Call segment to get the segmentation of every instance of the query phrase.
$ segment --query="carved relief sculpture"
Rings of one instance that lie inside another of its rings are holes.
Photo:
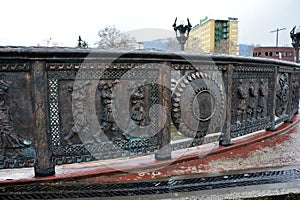
[[[258,95],[253,80],[250,80],[249,85],[248,92],[249,90],[249,100],[247,114],[248,112],[248,120],[252,120],[255,119],[256,109],[256,99]]]
[[[280,117],[286,110],[287,105],[289,97],[289,89],[288,74],[284,73],[283,73],[279,75],[279,78],[277,82],[276,97],[276,108],[275,113],[277,117]]]
[[[86,107],[85,109],[86,104],[85,101],[87,97],[87,91],[86,86],[90,84],[89,81],[85,81],[87,82],[80,82],[81,84],[78,83],[73,86],[69,86],[69,92],[72,92],[72,96],[73,114],[73,121],[71,129],[69,131],[68,135],[64,137],[64,141],[65,139],[70,146],[72,143],[71,138],[76,134],[80,134],[87,135],[89,134],[89,130],[87,118]],[[92,141],[83,141],[86,143],[90,143],[94,141]]]
[[[146,119],[145,106],[143,101],[145,97],[144,92],[144,86],[141,86],[136,89],[129,86],[129,90],[135,89],[135,90],[131,97],[131,103],[132,105],[130,109],[130,115],[131,119],[135,121],[135,123],[139,126],[145,126],[146,124]]]
[[[247,101],[247,90],[246,90],[242,80],[241,78],[238,82],[238,86],[237,90],[238,100],[237,117],[237,124],[241,124],[241,123],[245,122],[246,118],[246,114],[247,104],[246,99]]]
[[[9,106],[7,105],[6,98],[7,91],[9,87],[9,86],[3,79],[1,75],[0,82],[0,139],[1,151],[0,160],[1,160],[5,159],[6,155],[6,151],[9,149],[14,149],[15,151],[14,150],[15,155],[12,156],[17,158],[19,153],[20,154],[17,149],[26,147],[30,146],[32,142],[21,137],[17,132],[14,127],[9,111]]]
[[[298,112],[298,107],[299,103],[298,98],[299,100],[299,84],[298,79],[294,77],[292,83],[292,88],[291,86],[292,92],[291,90],[292,94],[292,98],[291,100],[292,106],[292,111]]]
[[[106,135],[108,135],[109,139],[115,141],[119,141],[123,139],[123,137],[119,129],[116,124],[115,120],[113,116],[112,105],[113,99],[115,98],[113,95],[113,89],[114,85],[118,83],[118,80],[113,81],[109,80],[101,80],[98,86],[98,90],[100,91],[101,97],[101,104],[103,108],[102,111],[100,118],[100,126]]]
[[[266,98],[268,93],[268,89],[267,85],[263,79],[261,79],[260,82],[260,86],[258,92],[258,102],[257,113],[257,117],[262,118],[264,118],[266,114],[265,115],[266,111]]]

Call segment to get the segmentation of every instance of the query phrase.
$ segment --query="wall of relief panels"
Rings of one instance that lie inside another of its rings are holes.
[[[299,99],[300,64],[269,60],[211,55],[184,54],[184,57],[170,53],[137,52],[121,53],[100,51],[90,55],[90,50],[43,48],[32,48],[2,47],[0,51],[0,168],[34,167],[36,176],[47,176],[55,173],[55,165],[144,155],[160,152],[162,148],[171,156],[171,151],[219,141],[221,145],[231,145],[231,139],[261,130],[275,130],[277,125],[291,121],[293,115],[298,113]],[[174,131],[180,139],[171,142]]]
[[[53,64],[48,66],[48,85],[49,91],[51,140],[55,163],[60,164],[111,158],[134,155],[152,153],[162,145],[161,137],[161,133],[157,128],[159,116],[159,110],[151,110],[152,106],[159,103],[158,79],[159,70],[147,68],[140,69],[131,64],[114,64],[108,67],[113,69],[106,69],[108,65],[97,65],[97,69],[93,68],[87,63],[82,70],[57,70],[56,66],[69,66],[72,64]],[[123,101],[118,103],[118,99]]]
[[[232,95],[231,128],[230,126],[231,137],[236,137],[240,136],[260,130],[270,128],[273,113],[274,85],[275,84],[273,78],[276,70],[274,66],[263,66],[243,65],[238,65],[233,67],[232,86]]]

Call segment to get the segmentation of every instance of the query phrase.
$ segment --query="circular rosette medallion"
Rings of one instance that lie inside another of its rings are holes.
[[[206,73],[198,72],[191,72],[180,79],[175,88],[172,94],[172,119],[173,123],[177,129],[179,131],[183,134],[188,137],[197,138],[203,138],[206,134],[211,133],[220,132],[225,118],[225,100],[224,93],[223,84],[221,84],[222,80],[217,80]]]

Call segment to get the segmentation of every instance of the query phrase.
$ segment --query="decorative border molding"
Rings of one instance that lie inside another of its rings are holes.
[[[253,64],[253,66],[249,66],[241,65],[233,66],[233,71],[236,72],[261,72],[266,73],[266,72],[270,73],[274,73],[276,68],[274,67],[276,66],[267,66],[258,64],[256,65]]]
[[[12,71],[29,71],[31,67],[29,63],[0,63],[0,71],[5,71],[3,72],[7,71],[9,72]]]
[[[46,69],[47,71],[68,70],[98,70],[96,69],[104,70],[113,69],[117,70],[124,69],[135,69],[133,68],[140,69],[156,69],[158,64],[159,65],[163,63],[160,63],[113,63],[109,63],[111,64],[105,63],[96,62],[92,63],[87,63],[83,62],[85,63],[47,63],[46,65]]]
[[[35,163],[35,158],[30,158],[26,159],[27,158],[23,159],[11,159],[1,160],[0,163],[0,169],[5,169],[22,168],[33,167]]]

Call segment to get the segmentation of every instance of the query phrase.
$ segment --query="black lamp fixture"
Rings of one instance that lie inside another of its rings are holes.
[[[295,58],[296,63],[299,63],[299,56],[300,40],[300,28],[298,28],[296,29],[297,26],[296,26],[291,30],[290,34],[291,40],[292,38],[292,43],[291,43],[295,50],[296,56],[296,60]]]

